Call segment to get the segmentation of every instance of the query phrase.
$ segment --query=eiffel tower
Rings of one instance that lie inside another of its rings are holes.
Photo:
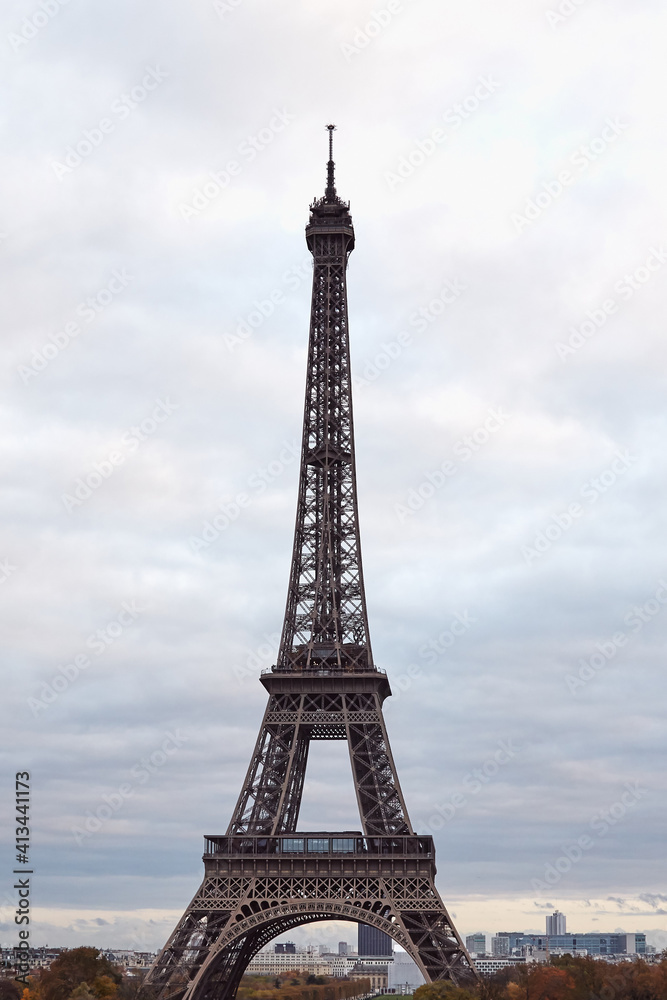
[[[260,676],[269,698],[246,778],[226,834],[205,837],[204,880],[145,980],[160,1000],[232,1000],[249,961],[271,939],[300,925],[323,920],[347,920],[368,924],[385,932],[414,959],[428,982],[445,978],[459,985],[476,981],[475,968],[435,888],[435,856],[432,836],[416,835],[410,822],[385,728],[381,705],[392,692],[385,672],[374,665],[370,643],[360,551],[353,430],[346,285],[347,260],[355,242],[349,206],[338,197],[334,183],[333,126],[329,124],[329,156],[325,195],[312,203],[305,237],[314,262],[300,478],[294,544],[284,625],[276,664]],[[310,741],[345,740],[348,745],[362,831],[301,831],[297,827]]]

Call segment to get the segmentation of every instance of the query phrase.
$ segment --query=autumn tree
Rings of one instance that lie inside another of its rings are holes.
[[[573,1000],[575,983],[573,978],[567,970],[539,963],[532,963],[517,970],[519,976],[518,981],[509,983],[505,992],[507,1000]]]
[[[69,1000],[95,1000],[95,996],[87,982],[83,981],[71,992]]]
[[[658,995],[662,997],[667,997],[667,951],[663,951],[661,962],[653,967],[654,982],[656,987],[658,990]]]
[[[131,975],[124,975],[121,983],[114,995],[114,1000],[157,1000],[157,991],[155,987],[150,985],[145,984],[146,972],[143,970],[139,970]]]
[[[590,956],[581,956],[567,954],[560,956],[551,957],[551,965],[568,973],[574,983],[568,996],[568,1000],[591,1000],[599,996],[604,982],[604,973],[607,963],[597,960]]]
[[[0,1000],[20,1000],[22,992],[15,982],[8,978],[0,978]]]
[[[438,980],[438,981],[423,985],[417,988],[414,993],[414,1000],[477,1000],[479,993],[475,990],[474,992],[466,988],[457,986],[450,981]]]
[[[81,947],[61,953],[52,963],[49,969],[43,971],[40,978],[40,988],[43,1000],[69,1000],[76,989],[84,984],[87,991],[94,1000],[110,1000],[122,979],[122,972],[106,959],[100,956],[98,949],[93,947]],[[74,1000],[88,1000],[88,995],[83,991]]]
[[[616,965],[605,964],[603,972],[603,983],[597,996],[606,1000],[658,1000],[664,1000],[666,995],[664,989],[667,979],[667,970],[665,961],[655,966],[649,966],[644,960],[636,959],[631,962],[626,962]]]

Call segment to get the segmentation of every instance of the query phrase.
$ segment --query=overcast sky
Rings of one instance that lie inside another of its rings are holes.
[[[32,772],[34,943],[160,947],[201,881],[202,835],[225,831],[254,745],[266,698],[257,673],[272,663],[286,596],[296,497],[310,292],[304,229],[310,201],[325,188],[326,123],[336,122],[337,186],[351,206],[357,241],[348,272],[361,530],[373,652],[395,689],[385,716],[412,823],[436,839],[439,889],[463,932],[544,928],[544,914],[559,906],[573,930],[648,930],[655,945],[667,946],[664,650],[667,615],[665,400],[667,243],[664,106],[667,12],[660,0],[563,0],[457,0],[368,0],[147,0],[141,4],[14,0],[1,8],[4,156],[0,251],[4,284],[1,587],[6,639],[3,672],[3,945],[14,945],[13,773]],[[302,829],[359,828],[343,744],[314,745],[301,818]],[[356,928],[305,928],[309,939],[354,940]]]

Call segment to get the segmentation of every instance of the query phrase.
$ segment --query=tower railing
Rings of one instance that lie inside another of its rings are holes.
[[[319,667],[306,667],[300,668],[291,665],[287,666],[275,665],[269,668],[265,668],[260,672],[260,676],[264,676],[279,673],[292,674],[309,676],[339,676],[351,673],[370,674],[378,674],[385,677],[387,676],[386,670],[374,666],[370,667],[363,665],[350,664],[345,666],[339,666],[332,665],[325,668]]]
[[[417,856],[431,859],[434,855],[433,837],[426,835],[387,836],[367,837],[358,832],[302,832],[297,832],[274,837],[241,835],[223,836],[210,835],[205,837],[204,856],[259,855],[278,855],[291,858],[309,856],[326,857],[363,856],[390,856],[394,857]]]

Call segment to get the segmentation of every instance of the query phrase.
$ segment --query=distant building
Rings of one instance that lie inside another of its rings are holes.
[[[524,932],[511,932],[499,931],[497,933],[497,937],[503,937],[508,939],[510,943],[510,951],[513,947],[517,947],[511,942],[518,938],[523,937]]]
[[[466,949],[472,954],[477,954],[484,955],[486,952],[486,935],[480,932],[466,937]]]
[[[51,948],[47,946],[40,946],[40,947],[28,949],[27,954],[20,956],[27,961],[31,969],[49,968],[52,962],[68,949],[64,948]],[[6,969],[12,969],[16,968],[16,960],[17,956],[12,947],[0,948],[2,967]]]
[[[359,956],[368,957],[391,957],[393,948],[392,938],[378,928],[362,923],[358,923],[358,945],[357,950]]]
[[[339,978],[347,976],[355,964],[355,960],[349,956],[332,954],[326,956],[322,956],[321,960],[327,962],[329,967],[329,975]]]
[[[293,971],[316,975],[331,975],[331,966],[328,961],[309,952],[283,951],[267,950],[261,951],[252,958],[247,967],[248,974],[275,976],[282,973]]]
[[[387,991],[399,994],[411,994],[419,986],[424,984],[425,980],[419,968],[406,952],[395,952],[393,962],[387,965]]]
[[[348,955],[348,946],[347,942],[342,941],[338,943],[338,955]]]
[[[512,932],[507,935],[509,940],[509,955],[521,954],[524,948],[532,947],[534,951],[546,951],[547,943],[551,954],[567,953],[581,955],[588,954],[594,956],[631,955],[644,955],[646,951],[646,937],[644,933],[626,934],[622,933],[598,932],[579,934],[541,935]]]
[[[566,916],[557,910],[552,915],[546,917],[546,936],[559,935],[564,935],[566,932]]]
[[[380,966],[366,965],[361,963],[357,963],[347,972],[350,979],[357,980],[369,978],[372,992],[385,992],[387,988],[388,975],[386,966]]]
[[[505,934],[498,934],[492,938],[492,946],[491,950],[494,957],[499,957],[508,956],[510,951],[509,946],[509,935]]]
[[[99,954],[113,964],[123,967],[131,976],[134,970],[144,970],[149,968],[156,957],[156,952],[142,952],[131,950],[102,948]],[[59,947],[40,946],[36,948],[29,949],[25,957],[31,970],[42,969],[48,969],[54,961],[70,949]],[[13,948],[0,948],[0,964],[3,969],[14,969],[16,958]]]
[[[525,958],[511,958],[496,957],[492,958],[482,958],[475,960],[475,967],[481,976],[492,976],[497,972],[507,968],[512,968],[518,964],[521,965],[525,962]]]

